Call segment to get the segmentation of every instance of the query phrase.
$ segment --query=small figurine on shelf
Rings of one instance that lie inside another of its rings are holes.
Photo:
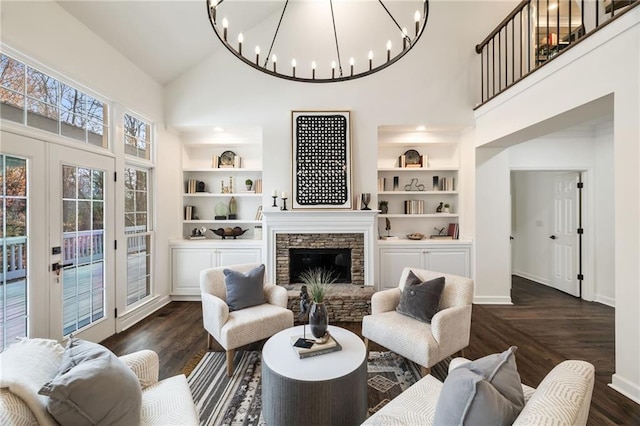
[[[445,203],[441,202],[440,202],[436,209],[436,213],[442,213],[444,208],[443,204]]]
[[[250,191],[252,187],[253,183],[254,182],[250,179],[246,179],[245,182],[247,192],[248,191]]]

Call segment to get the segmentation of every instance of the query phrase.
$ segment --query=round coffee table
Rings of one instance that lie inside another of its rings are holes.
[[[367,405],[367,368],[366,349],[362,340],[352,332],[338,327],[329,326],[329,332],[343,348],[339,351],[300,359],[291,344],[291,336],[303,335],[303,326],[297,326],[282,331],[269,338],[262,349],[262,411],[265,422],[268,426],[291,425],[359,425],[366,419]],[[307,325],[307,336],[312,338],[309,330]]]

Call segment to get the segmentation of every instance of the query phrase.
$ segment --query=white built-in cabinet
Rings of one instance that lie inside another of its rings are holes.
[[[240,129],[221,129],[193,130],[181,133],[182,149],[182,169],[183,191],[182,197],[183,213],[183,236],[187,239],[194,229],[206,228],[205,234],[208,239],[220,239],[210,230],[214,229],[239,227],[248,231],[239,238],[246,239],[254,238],[255,227],[262,224],[257,212],[262,206],[261,184],[256,190],[257,182],[262,180],[262,128],[247,127]],[[237,208],[237,219],[216,219],[216,206],[221,205],[228,211],[232,196]],[[230,152],[239,158],[234,167],[222,167],[222,157],[227,158]],[[194,192],[189,190],[189,180],[201,182],[204,186],[204,191]],[[251,180],[252,184],[251,188],[247,189],[246,180]],[[214,156],[218,157],[218,166],[214,167]],[[191,207],[191,216],[187,216],[187,207]]]
[[[262,180],[262,128],[244,126],[240,128],[221,128],[189,129],[179,134],[182,144],[181,157],[183,186],[181,195],[182,205],[182,239],[170,241],[172,296],[174,300],[195,300],[200,298],[199,275],[201,270],[213,267],[262,262],[262,247],[261,232],[255,232],[263,225],[259,214],[262,204],[261,186],[256,189],[256,182]],[[228,212],[232,196],[236,205],[238,216],[234,219],[216,219],[216,206],[223,205]],[[223,240],[211,230],[239,227],[247,231],[236,239],[229,237]],[[225,158],[238,157],[231,167],[223,167],[221,158],[225,152]],[[205,187],[196,192],[189,188],[189,180],[201,182]],[[190,239],[193,230],[204,230],[205,239]],[[187,217],[187,206],[191,206],[191,217]],[[246,182],[249,178],[253,185],[248,190]],[[213,161],[217,155],[218,165]]]
[[[377,172],[378,182],[377,203],[380,210],[380,201],[386,201],[388,211],[378,214],[378,231],[381,238],[391,235],[392,239],[382,239],[378,241],[378,289],[395,288],[404,267],[412,267],[469,277],[471,273],[471,241],[462,239],[448,240],[434,240],[429,238],[443,228],[446,235],[450,224],[458,224],[460,208],[459,201],[460,188],[459,169],[459,131],[452,129],[419,130],[415,127],[401,126],[381,126],[378,130],[378,149]],[[404,157],[404,165],[399,158],[407,152],[420,154],[420,163],[412,167],[409,163],[416,160],[414,154],[411,159]],[[405,205],[412,200],[413,206],[422,206],[421,212],[407,210]],[[409,240],[406,235],[420,233],[425,237],[421,240]],[[448,212],[436,212],[439,204],[448,205]],[[445,187],[441,186],[443,178],[449,183]],[[434,186],[435,177],[439,183]],[[388,222],[391,229],[386,230]],[[465,230],[458,230],[462,235]]]
[[[397,287],[402,271],[405,267],[412,267],[461,276],[470,277],[471,242],[467,240],[462,240],[446,242],[442,241],[421,242],[408,241],[402,242],[379,241],[378,249],[379,267],[378,289],[382,290]]]
[[[214,267],[250,263],[262,263],[262,241],[242,240],[227,240],[223,241],[205,240],[194,241],[182,240],[175,240],[170,243],[170,253],[172,265],[171,271],[172,283],[172,295],[175,300],[189,300],[198,299],[200,295],[199,276],[201,270]]]

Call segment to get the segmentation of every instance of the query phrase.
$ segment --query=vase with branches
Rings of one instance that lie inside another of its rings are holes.
[[[323,268],[313,268],[305,271],[300,274],[300,280],[306,285],[312,302],[309,311],[309,325],[312,333],[316,340],[321,340],[326,339],[328,326],[328,313],[324,302],[330,287],[336,280],[335,273],[331,270],[327,270]]]

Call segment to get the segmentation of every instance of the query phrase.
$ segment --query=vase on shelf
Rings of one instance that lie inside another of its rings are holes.
[[[230,220],[237,219],[237,203],[235,197],[232,196],[229,202],[229,218]]]

